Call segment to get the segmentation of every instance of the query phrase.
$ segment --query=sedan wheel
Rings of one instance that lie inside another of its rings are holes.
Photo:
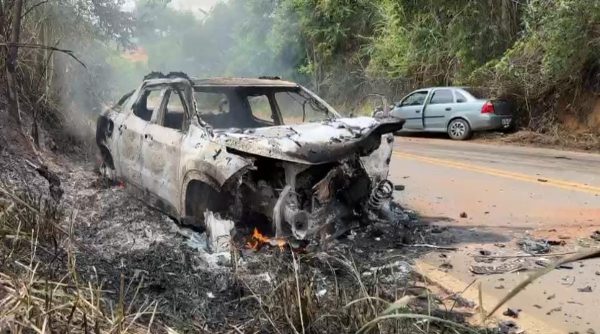
[[[465,120],[461,119],[456,119],[451,121],[449,125],[447,130],[449,135],[451,139],[458,140],[463,140],[468,139],[471,135],[471,129],[469,125]]]

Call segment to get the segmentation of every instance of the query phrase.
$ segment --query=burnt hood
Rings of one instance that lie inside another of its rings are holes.
[[[315,123],[306,123],[295,125],[275,126],[251,129],[215,129],[213,140],[231,150],[276,159],[307,164],[319,164],[337,161],[354,154],[366,156],[379,147],[382,134],[396,131],[401,129],[404,121],[397,119],[376,119],[369,117],[360,117],[356,118],[341,118]]]

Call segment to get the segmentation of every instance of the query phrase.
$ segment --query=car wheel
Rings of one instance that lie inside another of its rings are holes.
[[[447,130],[448,134],[452,140],[465,140],[471,137],[472,131],[467,121],[463,119],[453,119],[449,124]]]
[[[187,216],[192,219],[187,219],[182,223],[185,225],[190,225],[200,230],[204,230],[205,228],[204,216],[206,211],[219,212],[225,211],[227,203],[221,194],[208,184],[201,182],[192,181],[189,185],[186,194],[186,208]]]

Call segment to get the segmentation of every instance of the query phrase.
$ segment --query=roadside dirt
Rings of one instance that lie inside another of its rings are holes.
[[[477,133],[473,136],[472,140],[476,142],[487,143],[495,143],[548,148],[567,150],[572,150],[586,152],[600,152],[600,135],[589,131],[579,132],[572,132],[564,130],[551,134],[546,134],[525,130],[521,130],[514,133],[490,132]]]

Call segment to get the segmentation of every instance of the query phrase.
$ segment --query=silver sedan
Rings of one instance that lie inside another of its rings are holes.
[[[513,124],[513,113],[510,105],[507,101],[491,99],[476,89],[465,87],[434,87],[417,90],[409,94],[396,104],[391,112],[392,116],[406,120],[402,131],[435,132],[447,132],[451,139],[464,140],[469,138],[474,131],[499,130],[509,129]]]

